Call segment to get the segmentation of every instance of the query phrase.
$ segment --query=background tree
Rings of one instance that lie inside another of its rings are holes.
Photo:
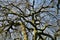
[[[60,32],[59,34],[60,30],[60,12],[58,11],[60,11],[58,7],[59,7],[58,4],[59,6],[59,1],[57,0],[0,0],[0,40],[59,40],[60,38]]]

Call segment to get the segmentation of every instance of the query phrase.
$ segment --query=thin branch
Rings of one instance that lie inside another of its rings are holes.
[[[38,35],[43,35],[49,37],[53,40],[55,40],[51,35],[44,33],[39,32]]]
[[[24,14],[25,14],[20,8],[16,6],[12,3],[10,4],[15,7],[21,11],[23,15]]]

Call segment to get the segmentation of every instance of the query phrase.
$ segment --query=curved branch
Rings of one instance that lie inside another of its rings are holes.
[[[42,35],[50,37],[52,40],[55,40],[51,35],[44,33],[39,32],[38,35]]]

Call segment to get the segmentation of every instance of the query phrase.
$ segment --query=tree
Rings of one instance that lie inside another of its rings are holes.
[[[58,5],[58,0],[2,0],[4,1],[0,0],[0,37],[1,35],[0,39],[3,40],[58,40],[58,38],[60,34],[59,31],[60,33],[60,26],[59,28],[60,24],[60,15]]]

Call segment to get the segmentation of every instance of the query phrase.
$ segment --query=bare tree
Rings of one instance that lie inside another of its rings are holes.
[[[59,1],[57,0],[0,0],[0,37],[1,35],[0,40],[58,40],[58,36],[60,40],[60,32],[59,34],[60,30],[60,26],[59,28],[60,24],[60,20],[59,5]]]

